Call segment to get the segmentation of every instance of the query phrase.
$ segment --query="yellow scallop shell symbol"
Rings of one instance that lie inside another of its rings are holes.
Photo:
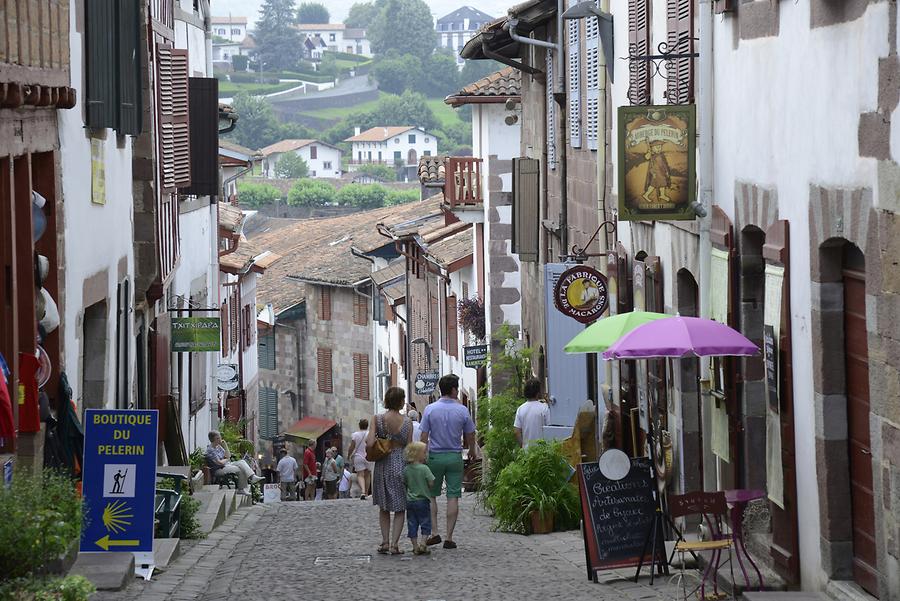
[[[113,533],[122,533],[131,523],[130,519],[134,517],[129,508],[123,501],[115,501],[106,505],[102,515],[102,521],[107,530]]]

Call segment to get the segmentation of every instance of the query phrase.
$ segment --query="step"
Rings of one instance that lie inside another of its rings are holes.
[[[829,600],[840,601],[877,601],[876,598],[865,591],[853,581],[833,580],[828,583],[825,591]]]
[[[808,592],[765,591],[759,592],[745,592],[742,598],[746,601],[827,601],[827,597],[820,593]]]
[[[99,591],[116,591],[124,589],[135,577],[135,571],[134,554],[130,552],[105,552],[103,553],[79,553],[77,559],[68,574],[73,575],[81,575],[88,579]]]
[[[221,524],[227,516],[225,503],[226,497],[225,489],[221,490],[196,492],[194,496],[201,504],[197,517],[200,526],[200,530],[205,534],[209,533]]]
[[[160,538],[154,540],[154,558],[155,566],[159,568],[165,568],[172,561],[180,555],[180,539],[176,538]]]

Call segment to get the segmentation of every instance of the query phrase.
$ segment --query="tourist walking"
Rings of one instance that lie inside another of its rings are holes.
[[[399,412],[405,405],[405,392],[400,387],[390,387],[385,394],[384,400],[385,412],[373,417],[374,426],[369,431],[365,442],[368,449],[373,448],[376,443],[376,437],[390,440],[390,451],[375,462],[372,484],[372,502],[379,507],[379,519],[382,541],[377,553],[397,555],[403,553],[397,545],[404,525],[406,506],[406,486],[404,480],[404,472],[405,464],[403,450],[412,440],[412,428],[410,420]],[[393,527],[391,523],[391,514],[393,514]]]
[[[291,500],[297,500],[297,474],[299,470],[298,464],[295,458],[289,455],[286,449],[281,449],[279,453],[280,458],[276,467],[279,474],[281,497],[282,501]]]
[[[412,422],[413,428],[413,442],[419,442],[421,433],[420,424],[420,416],[417,410],[412,409],[406,414]]]
[[[429,452],[427,464],[435,478],[432,490],[431,511],[433,534],[427,541],[428,545],[438,544],[442,540],[438,532],[438,510],[437,499],[441,494],[443,484],[446,482],[447,509],[446,526],[447,537],[442,546],[446,549],[457,549],[453,536],[458,515],[464,468],[462,456],[463,440],[468,448],[470,457],[476,457],[475,426],[467,408],[458,401],[459,391],[459,377],[450,373],[441,377],[438,384],[441,396],[438,400],[425,408],[421,424],[421,441],[427,444]]]
[[[342,471],[344,466],[344,459],[336,447],[332,447],[331,450],[336,464],[338,469],[339,475]]]
[[[520,447],[527,448],[532,441],[543,439],[543,427],[550,424],[550,413],[549,406],[541,399],[543,387],[540,380],[533,378],[526,381],[524,388],[524,395],[526,400],[517,409],[514,422],[515,435]]]
[[[326,499],[335,499],[337,496],[337,482],[339,475],[337,464],[333,457],[333,449],[327,449],[322,468],[322,475],[324,487],[324,493],[323,497]]]
[[[316,444],[316,440],[309,440],[304,452],[303,465],[303,474],[305,489],[304,499],[308,501],[315,500],[316,494],[316,485],[318,473],[317,464],[314,451]]]
[[[345,465],[342,469],[342,475],[340,479],[338,492],[339,492],[339,499],[346,499],[350,498],[350,494],[352,478],[352,474],[349,470],[349,466]]]
[[[367,493],[367,483],[369,472],[366,456],[366,440],[369,423],[367,419],[361,419],[358,424],[360,429],[351,435],[351,442],[348,454],[353,469],[357,476],[357,483],[361,492],[360,499],[365,500]]]
[[[435,478],[431,471],[424,463],[427,457],[427,446],[419,441],[413,441],[406,447],[405,454],[407,464],[404,476],[406,488],[408,537],[412,545],[414,554],[419,555],[431,553],[426,543],[432,532],[430,498]],[[421,542],[418,536],[421,532]]]

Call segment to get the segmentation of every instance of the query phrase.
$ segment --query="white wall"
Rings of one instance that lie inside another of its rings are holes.
[[[61,191],[65,205],[64,217],[65,239],[64,246],[65,308],[60,317],[63,324],[64,366],[79,410],[83,409],[82,386],[83,319],[85,306],[82,292],[85,282],[97,273],[107,271],[106,297],[108,312],[106,334],[106,383],[103,399],[91,399],[92,406],[115,407],[115,384],[116,300],[117,284],[127,278],[131,290],[128,319],[132,335],[129,339],[128,391],[132,391],[135,353],[132,305],[134,279],[132,189],[132,137],[123,137],[121,146],[115,131],[105,129],[105,139],[100,141],[104,157],[103,162],[106,205],[92,204],[91,141],[84,126],[84,100],[86,96],[84,75],[83,36],[76,29],[76,10],[69,11],[71,84],[77,91],[77,104],[72,110],[58,111],[61,169]],[[124,261],[124,275],[119,277],[119,261]],[[55,298],[62,311],[61,298]]]
[[[477,370],[473,368],[466,368],[464,364],[463,347],[469,343],[467,336],[463,330],[458,327],[456,357],[452,357],[448,352],[441,350],[439,360],[440,374],[453,373],[460,377],[461,391],[465,391],[471,399],[477,398],[478,387],[477,382]],[[477,289],[476,272],[473,264],[450,274],[450,283],[447,294],[456,296],[458,303],[463,297],[463,283],[465,283],[471,296]],[[442,314],[441,322],[445,324],[446,316]],[[442,326],[441,335],[443,336],[445,330]],[[447,303],[443,303],[442,312],[446,306]]]
[[[437,156],[437,138],[421,129],[415,128],[382,142],[352,142],[352,152],[351,161],[360,162],[378,162],[378,151],[382,152],[381,162],[388,165],[394,165],[394,153],[400,151],[404,165],[416,164],[426,151],[432,156]],[[416,163],[408,163],[408,154],[410,149],[414,149],[416,153]],[[414,144],[409,142],[409,135],[416,135]],[[367,155],[371,152],[371,161]],[[362,153],[362,159],[360,159],[360,153]]]
[[[211,29],[213,34],[233,41],[240,42],[247,36],[247,28],[246,24],[240,24],[216,23],[214,17],[211,22]],[[233,29],[237,31],[237,33],[233,33]]]
[[[341,151],[333,147],[321,144],[310,144],[292,152],[301,157],[306,163],[309,169],[309,178],[339,178],[341,174]],[[276,178],[275,168],[278,161],[283,153],[272,153],[265,158],[263,165],[263,171],[267,178]],[[314,145],[318,154],[316,159],[311,159],[311,150]]]

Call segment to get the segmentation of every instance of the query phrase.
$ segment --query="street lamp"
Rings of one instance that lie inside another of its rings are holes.
[[[604,55],[609,81],[614,82],[614,71],[612,63],[614,48],[614,36],[613,15],[599,9],[593,0],[587,0],[570,7],[562,13],[562,19],[567,20],[583,19],[594,17],[598,19],[599,34]]]

